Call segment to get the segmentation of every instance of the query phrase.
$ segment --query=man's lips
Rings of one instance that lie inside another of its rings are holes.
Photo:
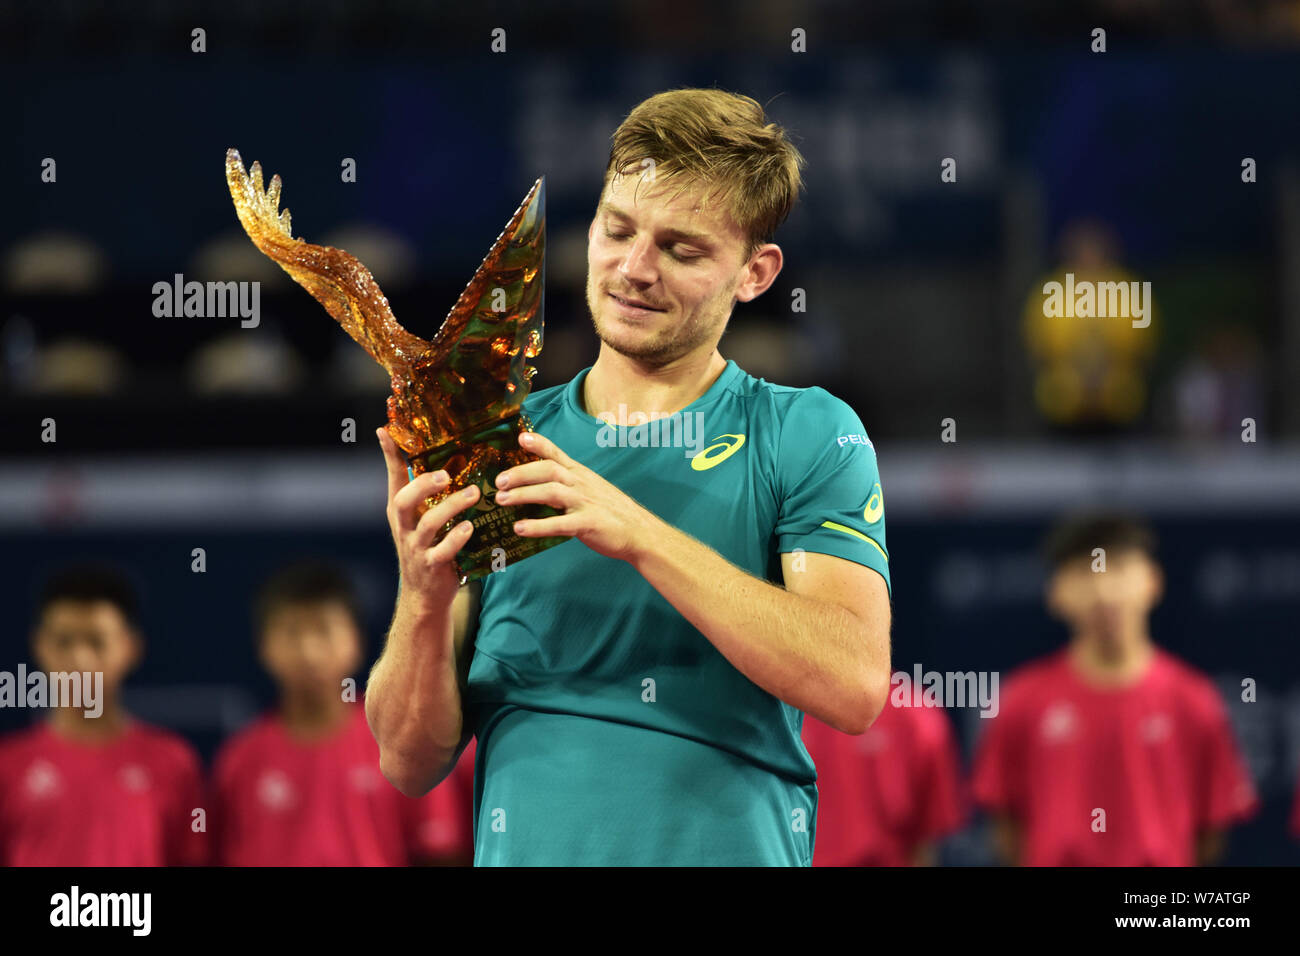
[[[665,311],[664,309],[652,306],[640,300],[619,296],[613,293],[607,293],[614,299],[624,305],[632,308],[643,309],[649,311]]]

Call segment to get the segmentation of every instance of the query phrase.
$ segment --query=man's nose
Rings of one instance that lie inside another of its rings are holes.
[[[654,258],[657,251],[650,237],[638,237],[632,244],[619,267],[620,273],[630,282],[640,284],[652,284],[657,278]]]

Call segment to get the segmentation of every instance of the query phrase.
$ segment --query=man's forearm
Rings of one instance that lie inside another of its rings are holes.
[[[384,651],[369,675],[365,701],[368,721],[381,751],[381,770],[392,783],[409,796],[418,796],[433,788],[446,774],[458,748],[462,730],[463,714],[455,665],[454,636],[451,607],[434,608],[399,599]]]
[[[777,698],[840,730],[860,734],[873,720],[888,691],[888,634],[877,634],[851,611],[834,603],[807,598],[744,572],[702,543],[652,515],[642,539],[654,543],[640,548],[629,562],[748,679]]]

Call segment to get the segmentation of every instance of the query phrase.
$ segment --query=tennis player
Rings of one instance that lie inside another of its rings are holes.
[[[524,406],[538,433],[520,439],[540,459],[502,472],[494,490],[496,504],[545,503],[564,513],[515,524],[522,537],[562,535],[570,540],[487,576],[482,582],[473,640],[452,622],[471,597],[459,596],[451,559],[470,537],[464,521],[437,543],[439,531],[482,493],[472,487],[420,515],[420,503],[446,484],[443,471],[409,478],[403,457],[383,428],[378,431],[388,466],[388,514],[400,564],[399,598],[384,652],[370,675],[365,706],[387,779],[408,795],[424,794],[446,776],[475,735],[475,865],[811,865],[818,808],[814,766],[799,736],[804,712],[847,734],[865,733],[884,705],[889,687],[890,583],[882,493],[873,446],[853,409],[821,388],[787,388],[753,377],[718,352],[735,302],[750,302],[770,287],[783,266],[783,252],[771,239],[797,199],[803,157],[753,99],[716,90],[680,89],[654,95],[633,110],[615,132],[598,207],[589,229],[587,302],[601,346],[596,361],[567,384],[531,393]],[[648,429],[675,416],[678,438],[698,422],[700,446],[647,441]]]

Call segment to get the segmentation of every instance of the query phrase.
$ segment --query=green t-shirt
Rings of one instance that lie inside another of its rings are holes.
[[[475,865],[811,865],[817,802],[815,768],[800,738],[803,714],[752,683],[632,567],[571,539],[483,578],[478,629],[464,704],[477,739],[474,794]],[[668,523],[696,538],[751,575],[781,584],[780,554],[800,550],[834,555],[873,568],[889,583],[884,514],[874,449],[853,409],[821,388],[799,389],[768,384],[730,362],[705,394],[680,412],[647,425],[612,427],[587,413],[581,401],[586,369],[568,383],[531,394],[523,405],[536,430]]]

